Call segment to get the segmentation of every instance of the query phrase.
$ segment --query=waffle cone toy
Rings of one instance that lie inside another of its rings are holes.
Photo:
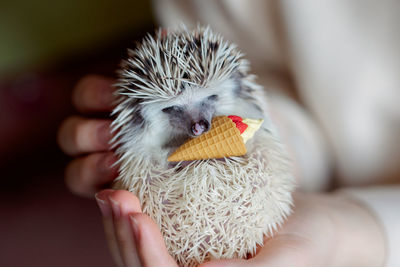
[[[168,161],[176,162],[177,161],[186,161],[235,156],[240,156],[245,155],[247,151],[246,149],[245,142],[254,135],[255,131],[261,126],[262,120],[243,119],[237,116],[218,116],[213,119],[212,124],[212,129],[199,137],[191,139],[178,148],[177,150],[168,157]]]

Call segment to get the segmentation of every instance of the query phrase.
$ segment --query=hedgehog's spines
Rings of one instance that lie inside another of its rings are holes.
[[[194,30],[190,30],[183,26],[178,31],[167,31],[160,29],[155,33],[156,39],[150,35],[146,36],[141,44],[134,50],[130,49],[128,51],[129,58],[121,63],[121,67],[119,83],[120,87],[126,91],[120,93],[128,97],[141,98],[145,101],[152,101],[166,100],[179,94],[183,87],[181,83],[188,82],[199,87],[207,87],[211,82],[223,80],[229,78],[242,62],[242,54],[237,50],[235,45],[224,41],[220,35],[215,33],[208,27],[203,27],[199,26]],[[188,78],[186,81],[182,79],[183,72]]]

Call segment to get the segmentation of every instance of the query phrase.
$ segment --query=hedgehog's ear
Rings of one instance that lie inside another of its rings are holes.
[[[130,118],[128,122],[129,123],[133,126],[138,126],[143,124],[144,122],[144,118],[142,114],[142,106],[143,100],[141,99],[130,99],[130,101],[121,104],[125,104],[123,108],[121,109],[125,110],[130,111],[129,118]],[[129,117],[127,116],[126,116],[127,118]]]
[[[238,68],[237,66],[236,72],[240,74],[240,75],[247,76],[249,74],[250,68],[250,62],[247,60],[243,58],[241,58],[238,63],[239,63]]]
[[[240,97],[248,98],[251,97],[253,91],[252,88],[246,85],[245,86],[244,80],[246,76],[242,73],[240,71],[236,71],[236,72],[232,74],[231,79],[234,81],[235,85],[233,93],[237,96]]]
[[[167,38],[167,37],[169,33],[169,29],[167,28],[162,28],[162,27],[158,29],[156,33],[156,34],[158,38],[158,39],[162,40],[166,38]]]

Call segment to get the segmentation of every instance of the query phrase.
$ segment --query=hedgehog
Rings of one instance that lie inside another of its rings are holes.
[[[182,26],[176,30],[159,29],[154,36],[148,34],[134,50],[128,49],[128,58],[122,61],[116,86],[117,104],[113,112],[112,131],[114,135],[112,142],[119,159],[119,174],[113,188],[128,190],[139,198],[143,212],[150,216],[159,226],[169,252],[180,266],[193,266],[212,259],[245,258],[256,253],[257,247],[262,246],[265,239],[273,235],[291,212],[294,183],[290,161],[269,114],[267,96],[263,88],[255,82],[255,76],[249,73],[249,63],[237,47],[207,27],[201,26],[191,29]],[[261,129],[246,145],[247,152],[246,156],[173,163],[167,161],[167,156],[188,139],[195,138],[212,128],[212,118],[220,115],[237,115],[243,117],[264,119]]]

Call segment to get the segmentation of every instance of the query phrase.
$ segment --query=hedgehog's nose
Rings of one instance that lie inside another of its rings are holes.
[[[196,136],[198,136],[208,131],[210,127],[210,123],[206,120],[200,120],[200,121],[193,123],[191,129],[192,133]]]

